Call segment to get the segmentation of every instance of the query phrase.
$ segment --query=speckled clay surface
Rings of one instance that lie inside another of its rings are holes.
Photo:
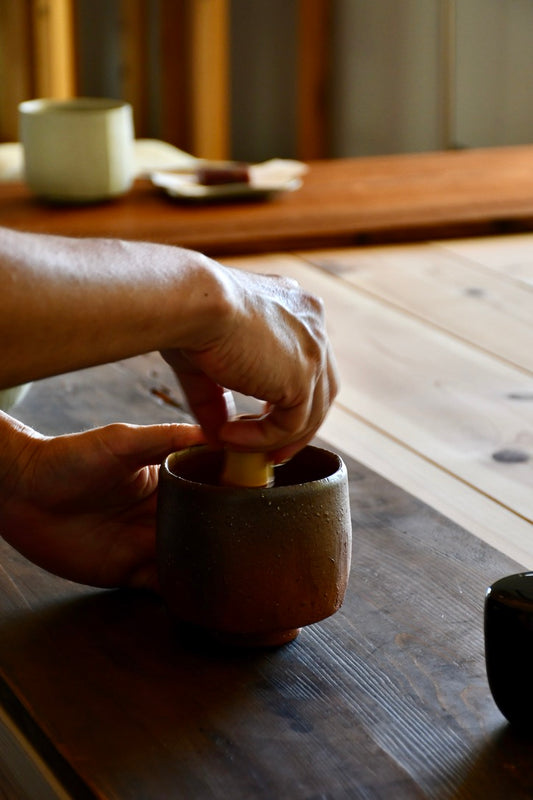
[[[294,638],[302,627],[330,616],[341,607],[348,579],[351,551],[351,528],[346,468],[338,455],[309,445],[286,465],[276,468],[276,485],[271,488],[230,488],[217,485],[222,463],[222,453],[199,447],[171,455],[161,467],[158,514],[158,562],[162,592],[171,613],[178,620],[197,626],[216,638],[232,643],[252,646],[281,644]]]

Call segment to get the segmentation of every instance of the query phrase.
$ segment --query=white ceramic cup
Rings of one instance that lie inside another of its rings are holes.
[[[131,105],[125,102],[104,98],[82,98],[64,100],[36,99],[19,104],[19,130],[24,152],[26,182],[34,193],[46,199],[67,202],[93,202],[121,195],[130,189],[134,174],[134,157],[133,153],[134,131]]]

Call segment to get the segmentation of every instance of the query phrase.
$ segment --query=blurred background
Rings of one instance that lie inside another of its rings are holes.
[[[258,161],[271,157],[323,158],[529,143],[533,141],[533,0],[0,0],[0,142],[17,139],[17,103],[30,97],[86,95],[126,98],[134,104],[137,137],[161,139],[202,157]]]

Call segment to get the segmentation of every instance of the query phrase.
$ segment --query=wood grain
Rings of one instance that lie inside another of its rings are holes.
[[[464,240],[458,240],[437,244],[445,252],[465,261],[487,269],[492,270],[523,287],[530,287],[533,283],[533,245],[531,235],[526,233],[505,237],[484,237],[480,239]]]
[[[320,431],[321,437],[331,449],[343,451],[425,503],[507,556],[531,568],[533,561],[531,542],[532,532],[531,523],[463,481],[436,463],[429,461],[408,446],[359,417],[353,411],[345,409],[336,404],[331,410]]]
[[[423,458],[477,490],[479,504],[488,497],[529,523],[533,520],[533,510],[529,488],[531,484],[530,433],[533,426],[533,405],[522,400],[531,394],[531,376],[423,322],[355,289],[349,282],[311,267],[301,259],[283,255],[252,258],[224,259],[226,263],[253,271],[289,275],[324,299],[329,321],[330,335],[340,368],[341,388],[336,404]]]
[[[103,592],[58,580],[29,564],[5,544],[0,550],[0,698],[46,762],[77,797],[108,798],[231,797],[355,800],[431,798],[438,800],[523,800],[533,793],[532,744],[509,731],[489,694],[483,661],[482,606],[487,584],[533,563],[531,484],[531,359],[521,340],[530,339],[531,236],[492,239],[441,242],[406,248],[368,248],[224,259],[226,263],[253,270],[289,274],[325,298],[330,329],[342,372],[342,392],[320,436],[347,456],[354,530],[353,568],[346,603],[337,615],[304,631],[296,642],[278,651],[238,653],[211,649],[175,628],[157,597],[135,593]],[[462,228],[480,212],[475,225],[499,227],[495,211],[502,198],[506,225],[527,225],[524,167],[527,148],[507,159],[443,159],[428,155],[425,184],[418,159],[355,161],[350,176],[314,164],[302,193],[267,204],[190,209],[168,202],[142,184],[124,201],[92,209],[45,208],[29,198],[23,187],[0,187],[0,217],[5,224],[84,235],[116,235],[179,242],[182,235],[219,253],[228,248],[259,250],[291,241],[309,246],[316,237],[328,245],[355,235],[374,236],[358,214],[396,210],[378,234],[389,238],[425,198],[427,209],[401,235],[432,228],[444,208]],[[187,408],[170,370],[153,354],[36,383],[15,413],[44,433],[55,434],[119,420],[141,423],[187,418]],[[317,194],[320,176],[337,182],[328,204]],[[492,185],[497,162],[505,174],[501,197]],[[525,453],[529,462],[492,457],[508,451]],[[10,778],[0,759],[0,796]],[[316,234],[312,230],[320,211],[327,218]],[[434,211],[439,185],[442,189],[441,212]],[[392,479],[396,486],[368,469],[368,464]],[[402,217],[402,169],[406,187]],[[473,203],[462,217],[463,201]]]
[[[34,745],[57,753],[54,769],[70,768],[94,798],[244,797],[340,798],[453,798],[457,800],[527,798],[533,782],[531,746],[508,731],[488,692],[482,653],[482,605],[486,585],[519,566],[353,460],[347,458],[354,530],[354,561],[349,590],[343,610],[329,620],[304,630],[297,642],[278,650],[255,652],[221,651],[191,640],[173,626],[158,598],[141,593],[92,590],[57,579],[28,564],[5,544],[1,549],[3,570],[0,574],[0,670],[3,701],[17,709],[20,720],[31,719]],[[176,407],[161,403],[151,392],[152,382],[165,379],[157,358],[148,357],[36,383],[19,408],[16,415],[46,431],[61,431],[121,418],[150,422],[178,415]]]
[[[459,243],[447,246],[433,242],[392,247],[351,248],[299,254],[309,263],[335,275],[365,293],[442,331],[529,373],[533,373],[533,353],[531,347],[533,326],[533,235],[526,235],[530,248],[526,251],[525,235],[520,238],[523,261],[520,266],[521,278],[517,279],[518,264],[513,260],[513,236],[506,238],[501,246],[507,254],[507,261],[502,262],[497,270],[489,269],[471,259],[458,256]],[[472,247],[472,243],[465,243],[465,248]],[[525,277],[529,273],[531,284]]]
[[[34,798],[41,800],[67,800],[71,797],[57,780],[44,760],[1,707],[0,709],[0,750],[1,754],[0,763],[0,797],[4,800],[24,800]]]

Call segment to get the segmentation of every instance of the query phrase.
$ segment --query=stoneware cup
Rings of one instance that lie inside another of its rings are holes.
[[[25,177],[29,188],[39,196],[52,201],[79,203],[100,201],[116,197],[128,191],[132,183],[134,172],[133,146],[134,136],[131,106],[125,102],[103,98],[75,98],[67,100],[37,99],[24,102],[19,105],[19,131],[24,153]]]
[[[236,488],[217,485],[222,469],[223,454],[202,446],[171,454],[161,466],[158,505],[157,557],[162,594],[173,617],[226,644],[246,646],[276,646],[294,640],[302,626],[317,622],[335,613],[342,604],[348,580],[351,555],[351,526],[346,467],[338,455],[309,445],[285,465],[276,468],[275,485],[270,488]]]

